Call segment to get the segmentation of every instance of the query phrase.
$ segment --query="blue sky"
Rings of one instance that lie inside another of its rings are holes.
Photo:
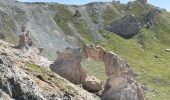
[[[79,5],[84,4],[91,2],[98,1],[113,1],[111,0],[19,0],[17,1],[28,2],[55,2],[65,4],[75,4]],[[170,0],[148,0],[148,2],[156,6],[167,9],[169,12],[170,10]],[[131,0],[119,0],[124,3],[125,3]]]

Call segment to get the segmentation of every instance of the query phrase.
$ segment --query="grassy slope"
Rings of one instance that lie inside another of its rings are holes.
[[[55,10],[57,10],[57,12],[54,18],[54,19],[59,26],[64,32],[66,35],[70,35],[73,36],[73,31],[69,28],[68,23],[73,23],[75,28],[76,28],[78,33],[88,41],[92,41],[93,39],[90,33],[91,33],[91,32],[84,20],[82,18],[74,17],[74,13],[73,15],[68,9],[67,6],[63,5],[57,5],[53,4],[55,5],[51,5],[51,8]]]
[[[123,58],[127,60],[132,67],[139,76],[137,78],[139,83],[145,84],[149,87],[149,92],[146,97],[150,100],[168,100],[170,97],[170,72],[169,74],[170,68],[170,52],[166,52],[165,49],[170,48],[170,29],[169,31],[170,23],[170,14],[165,12],[163,12],[157,16],[158,25],[148,30],[144,28],[141,29],[140,33],[136,36],[128,40],[124,39],[117,35],[112,33],[106,32],[108,33],[107,35],[108,39],[104,41],[99,41],[95,44],[100,44],[108,50],[113,50]],[[104,16],[106,26],[109,22],[109,20],[115,20],[110,18],[117,18],[115,17],[111,17],[111,12],[115,13],[115,11],[119,11],[123,16],[124,14],[123,10],[124,11],[129,14],[134,14],[143,24],[143,20],[146,15],[149,11],[153,9],[153,7],[149,5],[142,5],[136,2],[132,5],[132,10],[127,10],[125,6],[126,5],[114,5],[115,8],[109,9],[108,13],[106,12]],[[97,76],[98,78],[102,80],[106,78],[104,74],[104,65],[101,63],[93,61],[87,61],[86,64],[87,71],[93,75]],[[158,78],[157,77],[159,78],[160,82],[157,83],[153,81]],[[158,93],[154,92],[156,91],[151,92],[152,89],[155,89]]]

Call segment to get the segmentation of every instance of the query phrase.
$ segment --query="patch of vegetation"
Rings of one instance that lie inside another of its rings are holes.
[[[82,60],[81,64],[83,64],[81,65],[85,68],[89,75],[95,76],[99,79],[103,81],[105,81],[107,77],[106,74],[105,70],[105,66],[103,62],[92,60],[94,59],[89,59],[85,60]]]
[[[105,41],[99,41],[95,43],[101,45],[104,47],[109,51],[113,50],[123,58],[127,60],[128,62],[132,67],[134,71],[135,72],[139,75],[137,78],[139,83],[143,84],[147,84],[147,85],[149,89],[150,90],[148,95],[147,96],[148,99],[151,100],[166,100],[169,98],[170,86],[170,76],[169,72],[170,68],[170,54],[169,52],[165,52],[165,49],[170,47],[170,43],[167,47],[167,44],[162,43],[156,38],[157,34],[155,34],[152,30],[142,29],[140,35],[139,33],[139,37],[135,37],[131,39],[127,40],[122,38],[117,35],[112,33],[108,33],[109,38]],[[155,80],[154,79],[157,77],[161,77],[161,81],[157,83],[153,81]],[[164,34],[161,34],[166,37],[170,37],[168,33]],[[158,94],[154,92],[151,92],[153,89],[159,92],[158,93]],[[102,73],[98,73],[98,76],[103,76]],[[94,71],[92,72],[90,73],[96,73],[95,71],[97,68],[91,71]],[[144,45],[142,49],[140,45]],[[141,42],[139,44],[139,38]],[[166,40],[166,41],[170,40],[170,39]],[[103,70],[102,67],[101,70]]]
[[[28,68],[31,72],[36,74],[36,76],[40,76],[38,77],[42,79],[41,80],[45,81],[49,81],[49,77],[53,79],[50,79],[51,83],[53,83],[60,88],[60,90],[64,92],[65,91],[66,91],[73,96],[77,95],[78,93],[74,88],[68,85],[67,84],[65,80],[58,77],[54,72],[50,72],[50,71],[42,67],[35,64],[30,64],[29,63]]]
[[[68,10],[67,6],[61,5],[52,5],[52,8],[56,10],[57,10],[57,12],[54,18],[56,22],[59,26],[64,32],[66,35],[70,35],[73,36],[73,32],[72,31],[68,25],[68,23],[73,23],[74,27],[77,29],[78,33],[88,41],[92,41],[93,39],[90,33],[91,33],[91,32],[88,26],[87,27],[87,23],[81,18],[75,17],[74,14],[73,14]]]
[[[140,2],[136,1],[134,2],[133,3],[131,7],[131,8],[132,9],[127,12],[133,15],[143,24],[144,24],[144,20],[147,15],[149,12],[154,10],[156,8],[151,5],[147,4],[141,4]]]
[[[106,26],[110,24],[118,18],[119,18],[123,15],[114,7],[107,7],[105,10],[103,15],[105,27]]]
[[[95,7],[89,5],[88,7],[87,5],[87,10],[85,10],[89,13],[88,14],[92,20],[93,23],[98,24],[99,20],[98,22],[98,17],[99,15],[98,11],[95,10]]]
[[[3,24],[5,25],[2,27],[1,27],[0,31],[5,34],[6,38],[6,41],[10,43],[17,43],[17,39],[15,34],[16,30],[16,27],[14,22],[8,17],[4,18],[7,19],[7,22]]]

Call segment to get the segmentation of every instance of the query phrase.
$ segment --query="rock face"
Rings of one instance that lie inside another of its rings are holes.
[[[85,45],[84,49],[86,56],[86,57],[94,59],[102,60],[105,64],[106,73],[108,77],[108,78],[106,81],[105,87],[103,92],[102,95],[102,100],[144,100],[144,97],[142,92],[139,86],[136,84],[133,72],[129,65],[128,66],[127,62],[123,61],[119,56],[112,52],[105,52],[105,50],[98,46],[96,47],[92,45]],[[93,53],[92,51],[93,49]]]
[[[60,77],[60,76],[51,71],[43,66],[49,66],[51,62],[47,65],[48,60],[46,60],[39,55],[38,54],[38,50],[34,51],[34,49],[32,48],[28,49],[30,50],[26,50],[16,49],[12,48],[13,45],[11,45],[5,42],[0,40],[0,92],[0,99],[5,100],[65,100],[64,98],[70,98],[66,100],[100,100],[96,95],[92,94],[77,86]],[[31,64],[35,64],[31,68],[29,65]],[[43,71],[39,70],[43,68]],[[38,66],[40,67],[35,67],[35,65]]]
[[[157,25],[156,19],[155,21],[156,16],[159,11],[160,10],[157,9],[150,11],[146,17],[145,20],[145,22],[147,26],[147,28],[149,28],[155,25],[156,23]]]
[[[40,89],[36,86],[37,85],[33,83],[33,80],[30,80],[26,74],[18,70],[16,66],[12,64],[12,63],[9,58],[4,56],[5,55],[1,55],[0,58],[1,58],[0,71],[1,76],[0,77],[0,89],[6,93],[11,97],[15,99],[21,100],[22,99],[29,99],[27,100],[31,99],[38,100],[43,100],[44,98],[40,91]]]
[[[138,20],[133,16],[131,15],[128,15],[124,16],[124,17],[117,20],[112,23],[111,24],[109,28],[108,29],[108,30],[117,34],[125,38],[129,38],[135,35],[139,32],[140,28],[140,26]]]
[[[50,66],[51,70],[57,73],[61,76],[76,84],[82,83],[87,76],[81,65],[82,55],[82,53],[79,48],[77,49],[67,48],[62,52],[58,51],[57,54],[58,57],[57,58],[55,62]]]

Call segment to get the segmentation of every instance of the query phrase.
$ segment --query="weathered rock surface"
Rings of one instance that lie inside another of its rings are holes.
[[[105,64],[106,73],[108,77],[107,81],[106,79],[105,87],[102,94],[102,100],[144,100],[144,97],[142,92],[139,86],[136,84],[133,72],[129,65],[124,61],[116,54],[112,52],[107,52],[103,49],[100,48],[102,47],[97,46],[97,47],[90,45],[85,45],[84,48],[84,52],[85,50],[86,57],[99,60],[102,60]],[[94,53],[91,53],[92,52]],[[94,55],[96,56],[93,56]]]
[[[134,16],[130,15],[127,15],[117,20],[112,23],[111,24],[108,28],[108,30],[117,34],[125,38],[129,38],[135,35],[139,32],[140,28],[139,22]]]
[[[145,22],[147,26],[147,28],[149,28],[157,24],[156,19],[155,19],[157,14],[159,13],[159,9],[155,9],[155,10],[150,11],[147,15],[145,19]]]
[[[20,100],[62,100],[67,97],[67,98],[71,98],[73,100],[99,100],[99,97],[86,91],[83,89],[78,87],[73,84],[62,78],[58,75],[52,72],[44,66],[48,66],[51,62],[37,54],[39,53],[38,49],[30,48],[29,50],[25,50],[17,49],[12,48],[13,45],[11,45],[5,42],[0,40],[0,91],[0,98],[3,100],[11,100],[15,99]],[[28,66],[31,64],[35,64],[34,65],[33,67]],[[43,67],[38,67],[38,66],[42,66]],[[43,69],[42,71],[39,69]]]
[[[89,91],[96,91],[94,92],[101,90],[102,90],[102,86],[101,82],[97,79],[93,77],[89,77],[81,65],[81,61],[83,56],[83,51],[78,48],[72,49],[74,48],[66,48],[65,50],[61,52],[59,50],[57,53],[57,58],[54,63],[50,65],[50,69],[55,72],[57,73],[64,78],[68,79],[71,82],[77,84],[83,84],[84,87]]]
[[[0,32],[0,39],[6,40],[5,39],[5,35],[4,34]]]
[[[79,10],[75,10],[74,18],[75,17],[81,17],[82,16]]]
[[[81,65],[82,55],[82,53],[79,48],[75,49],[70,48],[66,48],[63,52],[58,51],[57,54],[57,58],[55,62],[50,66],[51,70],[57,73],[61,76],[76,84],[83,83],[84,80],[87,76],[84,70]]]
[[[94,77],[90,76],[92,77],[89,76],[87,77],[86,78],[83,85],[84,85],[84,88],[91,92],[99,92],[97,91],[102,90],[102,88],[101,81],[96,78],[97,77]]]

